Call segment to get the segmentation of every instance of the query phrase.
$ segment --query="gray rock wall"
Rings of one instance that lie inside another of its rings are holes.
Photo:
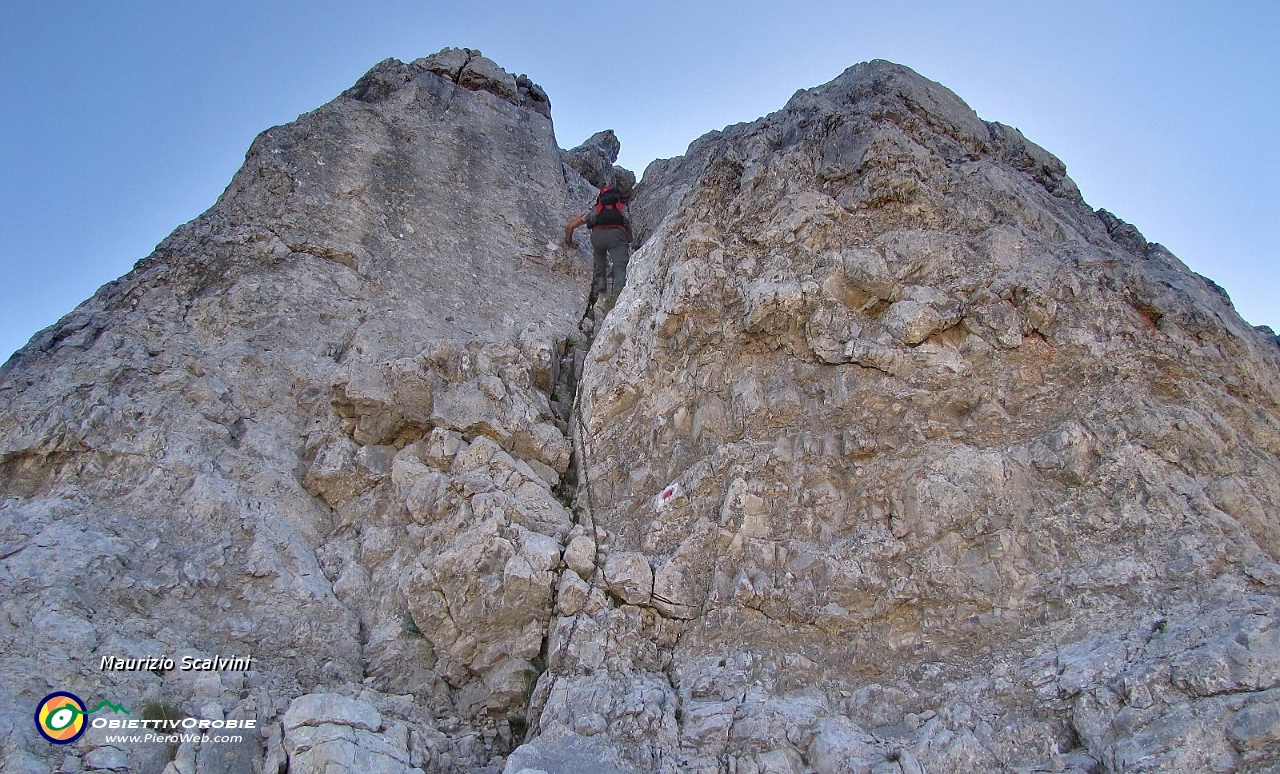
[[[642,245],[615,309],[587,309],[589,253],[557,246],[564,225],[616,169],[616,138],[604,131],[571,152],[558,150],[545,92],[470,49],[450,49],[408,64],[387,59],[332,103],[259,137],[221,200],[0,368],[0,760],[5,771],[282,772],[573,772],[1272,771],[1280,759],[1280,348],[1239,319],[1222,291],[1112,214],[1087,207],[1059,161],[1011,128],[982,121],[955,95],[900,66],[873,61],[795,97],[778,113],[699,138],[685,156],[653,163],[630,200]],[[259,723],[237,742],[132,743],[95,728],[66,748],[43,741],[31,720],[37,702],[55,689],[126,705],[135,718]],[[251,656],[246,670],[103,669],[102,658]]]
[[[752,771],[1247,771],[1274,766],[1279,524],[1280,354],[1271,339],[1243,323],[1220,291],[1113,216],[1088,209],[1059,161],[1008,127],[983,122],[953,94],[899,66],[874,61],[795,97],[778,113],[701,138],[684,157],[651,165],[633,202],[647,240],[632,262],[632,283],[597,335],[583,377],[580,436],[594,520],[607,536],[602,566],[613,600],[583,620],[562,618],[551,639],[552,669],[540,684],[542,738],[605,739],[639,770]]]
[[[284,724],[283,735],[248,739],[252,760],[293,761],[294,771],[326,769],[316,733],[353,754],[369,734],[401,734],[392,753],[369,747],[381,770],[480,768],[511,740],[507,716],[521,720],[552,605],[553,573],[572,518],[552,491],[570,463],[563,410],[552,404],[565,340],[577,332],[589,284],[589,257],[555,245],[564,223],[594,196],[590,186],[563,164],[542,91],[473,52],[449,50],[415,63],[384,62],[336,101],[259,137],[219,203],[14,356],[0,375],[0,527],[5,547],[0,576],[5,615],[0,622],[1,761],[39,760],[38,769],[109,762],[158,773],[171,756],[181,771],[245,771],[218,746],[165,752],[163,746],[108,747],[96,730],[64,751],[39,739],[31,717],[39,698],[56,689],[127,704],[133,710],[257,718],[269,730],[304,693],[339,693],[381,711],[382,723],[365,723],[352,742],[349,722]],[[216,673],[101,670],[100,658],[251,655],[253,669]]]

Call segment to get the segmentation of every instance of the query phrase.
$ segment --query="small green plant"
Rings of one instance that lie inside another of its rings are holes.
[[[402,633],[410,637],[415,637],[420,638],[424,636],[423,634],[410,614],[405,613],[402,619]]]
[[[177,722],[183,720],[185,717],[181,710],[174,706],[161,701],[151,701],[144,704],[142,708],[142,719],[150,721],[156,721]]]

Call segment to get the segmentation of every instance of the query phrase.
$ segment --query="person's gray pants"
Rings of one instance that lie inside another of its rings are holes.
[[[616,228],[598,228],[591,231],[591,240],[594,256],[593,290],[596,295],[610,294],[615,295],[620,293],[626,282],[627,267],[629,262],[629,245],[625,232]],[[612,263],[612,288],[607,287],[608,267]]]

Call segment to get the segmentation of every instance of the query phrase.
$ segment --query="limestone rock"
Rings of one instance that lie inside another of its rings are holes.
[[[383,718],[375,707],[365,702],[333,694],[309,694],[293,700],[283,718],[284,746],[289,758],[289,771],[325,773],[334,770],[372,772],[379,774],[420,774],[422,769],[411,766],[406,734],[380,733]]]
[[[218,203],[0,367],[0,751],[5,771],[569,772],[1271,771],[1280,755],[1280,347],[1237,316],[1224,292],[1114,215],[1088,207],[1060,161],[1010,127],[982,120],[954,94],[899,65],[871,61],[795,96],[777,113],[697,139],[684,156],[652,163],[629,200],[640,238],[628,285],[612,310],[586,309],[590,255],[557,239],[602,183],[625,184],[612,132],[560,151],[543,90],[470,49],[449,49],[409,64],[385,60],[332,103],[262,134]],[[142,746],[93,728],[69,752],[40,741],[30,724],[39,697],[66,688],[143,713],[258,724],[238,741]],[[100,659],[243,657],[253,662],[222,670],[105,669]]]
[[[580,534],[573,537],[569,542],[565,550],[563,557],[565,563],[570,569],[583,578],[590,577],[596,569],[597,549],[597,544],[594,539],[584,534]]]
[[[112,746],[104,746],[96,748],[85,755],[83,763],[92,771],[122,771],[132,768],[132,763],[124,752]]]
[[[652,569],[644,555],[637,552],[618,552],[609,555],[604,565],[604,574],[610,590],[628,603],[637,604],[646,604],[651,601],[653,590],[653,574]]]
[[[382,719],[376,708],[366,703],[335,694],[309,694],[294,699],[283,717],[283,726],[287,733],[301,727],[311,727],[331,724],[377,732],[382,724]]]
[[[210,211],[174,232],[155,253],[31,342],[0,370],[0,531],[9,546],[3,566],[5,608],[28,623],[0,631],[7,656],[0,673],[14,727],[30,728],[32,704],[55,686],[70,686],[135,707],[150,701],[193,714],[212,702],[253,712],[265,729],[297,698],[327,687],[360,685],[419,695],[415,729],[434,716],[455,719],[438,737],[436,766],[484,765],[500,730],[510,747],[507,714],[520,715],[552,604],[560,547],[572,519],[550,490],[569,465],[569,443],[550,404],[552,356],[577,329],[590,279],[586,256],[546,245],[591,195],[588,182],[566,176],[542,90],[471,51],[452,50],[407,65],[388,59],[332,103],[259,136],[225,194]],[[477,617],[499,628],[480,638],[498,653],[509,643],[519,662],[476,656],[460,660],[475,672],[451,673],[447,637],[428,627],[411,577],[449,577],[439,545],[490,546],[509,549],[510,567],[457,579],[449,591],[488,603],[487,581],[507,584],[511,610]],[[294,727],[270,753],[297,771],[331,765],[411,770],[433,756],[367,739],[377,724],[324,723]],[[180,671],[103,672],[99,657],[179,656],[194,648],[215,656],[253,655],[253,670],[191,681]],[[191,749],[192,765],[217,772],[213,749]],[[474,447],[489,455],[456,471],[452,461]],[[474,532],[473,516],[495,532]]]
[[[635,174],[615,164],[620,148],[620,142],[612,130],[605,130],[592,136],[581,145],[564,153],[564,160],[567,165],[598,189],[607,186],[613,186],[618,189],[624,200],[630,199],[636,183]]]
[[[680,754],[689,768],[800,771],[840,756],[857,770],[1239,770],[1276,760],[1270,722],[1277,578],[1275,452],[1280,446],[1280,350],[1239,318],[1221,293],[1116,218],[1087,207],[1059,161],[1009,128],[982,121],[952,93],[895,64],[871,62],[796,96],[778,113],[699,139],[683,157],[652,164],[632,201],[646,243],[633,258],[630,285],[596,335],[609,356],[587,358],[582,387],[584,469],[598,522],[610,534],[609,562],[654,568],[653,608],[662,626],[597,612],[561,648],[595,689],[673,674],[684,720],[674,737],[649,737],[644,745],[608,730],[628,761]],[[612,727],[619,712],[600,700],[565,714],[553,690],[541,715],[543,735]],[[688,501],[666,509],[645,500],[678,481]],[[663,646],[671,625],[683,632],[676,647]],[[884,705],[857,697],[894,694]],[[1039,664],[1056,652],[1050,677]]]

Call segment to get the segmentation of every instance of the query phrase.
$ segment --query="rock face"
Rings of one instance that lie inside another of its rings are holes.
[[[636,184],[634,173],[615,164],[621,147],[620,141],[612,130],[605,130],[594,135],[581,145],[565,153],[565,162],[595,187],[613,186],[617,188],[624,199],[630,199]]]
[[[1009,127],[984,122],[948,91],[897,65],[873,61],[794,98],[779,113],[702,138],[683,156],[647,169],[633,208],[647,241],[635,258],[632,283],[599,332],[583,376],[580,431],[591,520],[609,536],[605,564],[652,569],[652,599],[607,578],[616,605],[556,623],[549,645],[551,670],[539,684],[538,749],[602,738],[638,770],[745,771],[1248,771],[1274,768],[1280,679],[1280,522],[1280,353],[1270,338],[1242,323],[1220,291],[1112,215],[1087,209],[1060,162]]]
[[[16,355],[0,372],[0,643],[0,757],[5,771],[292,772],[567,772],[1270,771],[1280,755],[1280,347],[1241,321],[1222,292],[1110,213],[1088,209],[1060,162],[1010,128],[982,121],[953,94],[900,66],[874,61],[793,98],[781,112],[698,139],[685,156],[652,164],[630,202],[644,245],[633,257],[630,284],[611,313],[586,309],[589,257],[554,241],[614,167],[618,139],[605,131],[569,153],[557,149],[546,93],[470,49],[449,49],[413,63],[383,62],[334,102],[261,136],[217,205]],[[135,718],[256,724],[234,740],[131,741],[98,727],[64,748],[43,741],[31,720],[40,698],[58,689],[126,706]],[[131,660],[253,656],[247,668],[198,670]]]
[[[562,350],[582,317],[590,271],[587,256],[552,245],[567,220],[593,198],[592,188],[562,162],[542,90],[473,52],[448,50],[415,63],[383,62],[336,101],[259,137],[225,194],[209,212],[179,229],[149,258],[34,340],[5,366],[0,384],[0,530],[6,546],[0,572],[5,618],[0,622],[3,737],[0,760],[38,754],[45,772],[62,761],[33,728],[32,713],[41,696],[60,689],[130,707],[163,706],[195,717],[205,707],[270,726],[304,693],[346,693],[381,709],[381,720],[351,736],[349,722],[286,724],[279,752],[303,770],[324,770],[315,735],[325,733],[351,753],[368,735],[408,730],[377,770],[483,768],[498,750],[511,747],[509,717],[522,724],[572,517],[553,491],[570,462]],[[103,671],[101,658],[181,657],[253,655],[250,671]],[[139,770],[153,770],[152,743],[115,751]],[[178,753],[200,771],[249,771],[204,760],[215,747]],[[105,744],[91,733],[73,748]],[[251,740],[261,762],[267,737]]]

